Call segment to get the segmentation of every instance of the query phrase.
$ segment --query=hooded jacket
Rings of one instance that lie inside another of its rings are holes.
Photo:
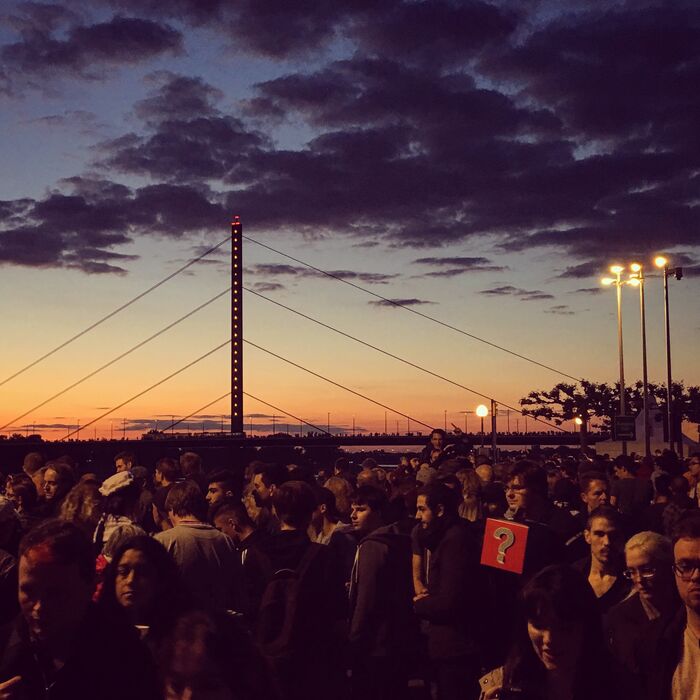
[[[444,659],[475,654],[479,649],[479,631],[486,597],[484,579],[479,562],[479,550],[474,527],[464,519],[454,518],[446,522],[429,548],[431,552],[427,583],[429,594],[413,603],[415,611],[419,618],[429,621],[428,646],[430,657],[434,659]]]
[[[417,624],[412,609],[411,541],[408,535],[402,533],[395,524],[376,529],[361,540],[358,546],[350,582],[350,621],[349,640],[354,654],[374,656],[389,656],[402,655],[411,651],[416,640]]]

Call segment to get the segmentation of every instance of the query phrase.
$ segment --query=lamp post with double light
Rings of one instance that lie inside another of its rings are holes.
[[[670,271],[669,260],[664,256],[657,256],[654,261],[656,267],[663,270],[664,282],[664,305],[665,327],[666,354],[667,374],[667,432],[669,448],[673,449],[675,434],[675,418],[673,414],[672,401],[672,376],[671,353],[670,327],[669,296],[668,282]],[[682,428],[678,437],[678,453],[681,458],[683,455]],[[681,267],[675,267],[674,272],[675,276],[678,280],[682,279],[683,271]]]
[[[616,276],[613,278],[607,277],[602,279],[602,284],[606,286],[616,286],[617,308],[618,344],[619,366],[620,404],[620,415],[626,415],[625,385],[624,370],[623,332],[622,331],[622,286],[623,282],[621,276],[625,268],[621,265],[615,265],[610,266],[610,272]],[[627,455],[627,443],[623,439],[622,444],[622,454]]]
[[[645,457],[650,459],[651,453],[650,435],[648,378],[647,361],[646,324],[645,307],[645,279],[642,265],[638,263],[634,263],[630,265],[631,272],[629,280],[630,285],[639,287],[641,330],[642,354],[643,386],[643,410],[644,432],[644,441]]]

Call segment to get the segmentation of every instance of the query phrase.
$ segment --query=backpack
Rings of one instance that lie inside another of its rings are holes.
[[[325,547],[311,542],[296,569],[281,569],[273,572],[265,588],[260,604],[256,634],[257,644],[263,656],[271,660],[281,660],[288,659],[296,652],[303,650],[307,635],[305,633],[318,617],[318,611],[314,610],[313,588],[309,584],[308,570],[312,562]]]

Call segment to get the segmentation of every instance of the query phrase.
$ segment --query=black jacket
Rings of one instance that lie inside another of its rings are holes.
[[[644,671],[644,684],[647,689],[647,700],[670,700],[673,675],[680,660],[683,652],[684,634],[687,621],[687,613],[683,606],[673,618],[667,621],[645,647],[646,653],[642,661],[642,667]]]
[[[17,675],[21,676],[22,700],[76,700],[84,698],[92,700],[158,700],[161,696],[150,654],[140,642],[134,628],[122,619],[111,616],[91,606],[78,634],[73,651],[60,671],[52,673],[50,663],[42,660],[40,651],[32,644],[25,621],[21,616],[0,630],[0,681],[6,681]]]
[[[350,583],[350,621],[349,640],[353,653],[365,656],[395,656],[404,655],[413,651],[417,636],[417,623],[412,608],[411,544],[409,536],[401,533],[396,524],[379,528],[362,539],[358,546],[356,560]]]
[[[428,647],[431,658],[442,659],[471,655],[479,651],[479,631],[484,612],[485,590],[484,579],[479,562],[479,549],[473,526],[465,520],[456,519],[446,529],[431,552],[427,584],[429,595],[416,601],[414,607],[416,615],[429,622]]]

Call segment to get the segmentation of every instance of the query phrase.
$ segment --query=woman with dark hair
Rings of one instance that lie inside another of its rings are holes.
[[[516,628],[515,640],[504,667],[497,669],[481,679],[482,699],[519,697],[523,700],[604,700],[619,696],[613,683],[612,662],[606,647],[597,601],[585,578],[569,567],[556,565],[544,568],[526,584],[520,595],[521,620]]]
[[[139,628],[152,651],[156,650],[164,636],[168,634],[177,617],[191,606],[189,598],[182,584],[178,569],[171,557],[161,544],[149,536],[140,535],[123,542],[115,551],[110,566],[106,569],[100,601],[100,605],[110,609],[121,609],[135,626]]]

